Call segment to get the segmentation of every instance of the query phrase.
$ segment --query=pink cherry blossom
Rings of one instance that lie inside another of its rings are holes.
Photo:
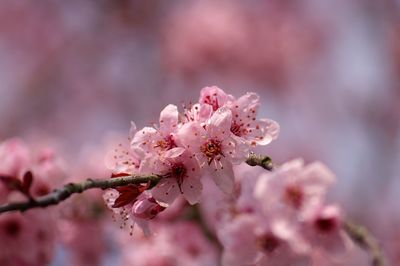
[[[233,96],[231,95],[226,94],[223,90],[215,86],[211,86],[213,87],[204,87],[200,92],[199,104],[200,103],[201,103],[209,105],[212,107],[213,111],[217,111],[220,107],[222,107],[226,105],[228,101],[233,99]]]
[[[337,205],[329,205],[325,206],[322,206],[316,211],[312,217],[306,221],[302,229],[303,233],[307,238],[309,242],[314,246],[314,250],[318,250],[323,251],[326,257],[330,257],[332,260],[341,258],[350,250],[351,246],[349,239],[343,230],[341,225],[343,220],[343,215],[340,209]]]
[[[163,152],[177,147],[176,142],[176,138],[175,133],[178,127],[179,121],[179,115],[177,107],[174,105],[170,104],[161,111],[158,128],[150,127],[146,127],[136,133],[133,138],[131,142],[131,146],[134,151],[140,155],[142,159],[146,156],[150,154],[155,154]]]
[[[255,193],[256,198],[261,202],[266,212],[279,213],[284,216],[287,215],[303,220],[312,215],[319,206],[324,202],[326,192],[335,179],[335,177],[329,169],[321,163],[317,162],[305,166],[301,158],[287,162],[272,172],[263,174],[259,179],[256,186]]]
[[[245,142],[253,146],[260,145],[267,145],[273,140],[277,138],[279,131],[279,126],[277,122],[269,119],[261,119],[257,120],[257,113],[259,105],[259,96],[255,93],[247,93],[236,100],[229,102],[228,106],[229,106],[232,112],[232,118],[231,131],[235,137],[236,140]]]
[[[215,182],[224,192],[229,193],[233,192],[234,176],[232,168],[232,163],[244,162],[246,150],[240,149],[231,136],[230,131],[230,127],[232,118],[231,111],[227,108],[220,108],[213,114],[204,127],[195,122],[184,124],[178,133],[179,140],[185,148],[194,154],[200,165],[200,167],[207,167],[212,170]]]
[[[170,205],[181,193],[190,204],[194,204],[198,202],[202,191],[202,185],[200,179],[201,172],[198,164],[195,158],[193,157],[187,152],[178,155],[167,152],[162,156],[149,158],[144,161],[141,168],[148,168],[142,172],[151,172],[163,176],[163,178],[151,191],[153,197],[159,201]]]

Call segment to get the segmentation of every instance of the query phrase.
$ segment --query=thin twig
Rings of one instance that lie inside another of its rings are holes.
[[[9,203],[4,205],[0,206],[0,213],[11,211],[25,211],[29,209],[40,207],[43,208],[51,205],[55,205],[68,198],[73,194],[77,193],[81,193],[86,190],[94,188],[98,188],[102,189],[113,188],[130,184],[137,184],[146,183],[150,182],[150,187],[151,187],[157,184],[161,177],[156,175],[150,175],[146,176],[129,176],[119,177],[101,180],[88,179],[80,183],[71,183],[67,184],[60,188],[55,190],[49,194],[33,199],[22,202]]]
[[[108,179],[100,180],[88,179],[81,183],[69,183],[60,188],[55,190],[51,193],[34,199],[33,198],[22,202],[18,202],[10,203],[0,206],[0,214],[5,212],[14,211],[20,211],[22,212],[34,208],[43,208],[52,205],[56,205],[68,198],[73,194],[77,193],[81,193],[86,190],[94,188],[98,188],[102,189],[113,188],[130,184],[137,184],[151,182],[150,188],[151,187],[155,186],[161,178],[161,176],[153,175],[147,176],[131,176],[117,177]],[[251,166],[260,166],[268,170],[273,170],[272,160],[268,157],[251,154],[245,162]]]
[[[354,223],[349,221],[344,221],[342,225],[343,229],[352,240],[359,246],[365,250],[370,254],[371,258],[371,264],[374,266],[386,266],[385,261],[382,249],[375,238],[372,235],[365,227]]]

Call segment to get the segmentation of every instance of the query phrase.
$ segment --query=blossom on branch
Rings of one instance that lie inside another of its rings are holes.
[[[202,192],[202,180],[205,175],[211,175],[215,183],[222,191],[228,195],[233,193],[235,184],[233,165],[242,163],[246,160],[251,148],[257,145],[265,145],[277,138],[279,127],[277,123],[269,119],[257,120],[257,111],[259,104],[259,96],[252,92],[237,99],[215,86],[203,88],[200,93],[199,102],[180,113],[175,105],[168,105],[161,111],[158,125],[137,130],[135,124],[132,125],[130,147],[121,144],[118,150],[118,154],[113,157],[116,167],[113,172],[117,175],[144,175],[149,174],[161,176],[159,183],[154,187],[148,189],[145,194],[162,206],[171,204],[181,193],[191,205],[199,202]],[[130,194],[132,198],[127,197],[127,192],[120,188],[106,193],[105,197],[108,205],[125,222],[134,217],[132,210],[142,196],[142,192],[135,194]],[[147,216],[139,219],[149,220],[155,217]],[[123,200],[125,204],[123,207],[119,203]]]

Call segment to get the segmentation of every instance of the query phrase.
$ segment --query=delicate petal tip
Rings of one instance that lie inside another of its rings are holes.
[[[278,136],[280,131],[280,126],[276,121],[269,119],[266,120],[267,124],[267,128],[266,130],[273,140],[277,139]]]
[[[253,92],[247,92],[246,94],[237,99],[236,104],[241,107],[254,107],[258,105],[259,103],[260,98],[258,94]]]
[[[178,123],[179,118],[179,114],[177,106],[170,104],[169,104],[162,110],[160,114],[160,118],[159,123],[160,121],[160,127],[161,127],[165,126],[169,128],[171,127],[175,127]]]
[[[260,129],[258,131],[260,135],[261,136],[256,137],[256,143],[259,145],[267,145],[277,138],[279,134],[280,128],[279,124],[276,122],[272,120],[268,119],[260,119],[259,121],[259,125]]]

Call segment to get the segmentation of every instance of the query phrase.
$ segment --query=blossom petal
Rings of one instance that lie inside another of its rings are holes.
[[[167,151],[163,154],[163,157],[168,158],[172,158],[170,159],[178,157],[184,153],[185,151],[185,149],[181,147],[175,147],[177,148],[173,148]]]
[[[188,177],[183,181],[182,186],[182,191],[184,196],[188,202],[192,205],[198,203],[199,200],[201,195],[202,189],[202,184],[198,178]]]
[[[155,138],[157,134],[157,130],[151,127],[145,127],[141,130],[136,132],[131,142],[131,148],[143,158],[145,156],[146,152],[151,151],[153,147],[151,145],[151,140]]]
[[[157,186],[152,189],[151,193],[152,195],[157,201],[168,204],[171,204],[180,193],[180,191],[177,183],[175,179],[171,178],[167,178],[165,179],[160,181],[157,185]]]
[[[222,107],[217,110],[211,117],[207,125],[207,130],[210,136],[212,137],[216,137],[223,138],[230,135],[230,129],[232,121],[232,114],[230,109],[226,107]]]
[[[190,122],[185,124],[184,124],[179,130],[177,134],[178,136],[178,142],[190,151],[195,152],[199,151],[199,148],[202,143],[203,139],[202,137],[206,134],[205,130],[198,123],[194,122]]]
[[[237,99],[236,103],[239,107],[240,108],[246,108],[246,109],[250,108],[254,108],[258,106],[259,104],[259,96],[257,93],[249,92]]]
[[[232,164],[224,160],[220,160],[221,165],[219,169],[212,170],[213,172],[213,179],[216,184],[223,192],[227,194],[231,194],[234,190],[234,174]]]
[[[278,136],[280,128],[278,123],[272,120],[268,119],[261,119],[257,121],[253,121],[250,123],[251,127],[248,134],[248,139],[255,142],[260,145],[265,145],[269,144],[272,140],[275,140]]]
[[[160,128],[162,131],[169,132],[173,131],[173,127],[174,128],[178,125],[179,114],[177,106],[170,104],[169,104],[161,111],[160,116],[160,121],[159,119],[160,124]]]

